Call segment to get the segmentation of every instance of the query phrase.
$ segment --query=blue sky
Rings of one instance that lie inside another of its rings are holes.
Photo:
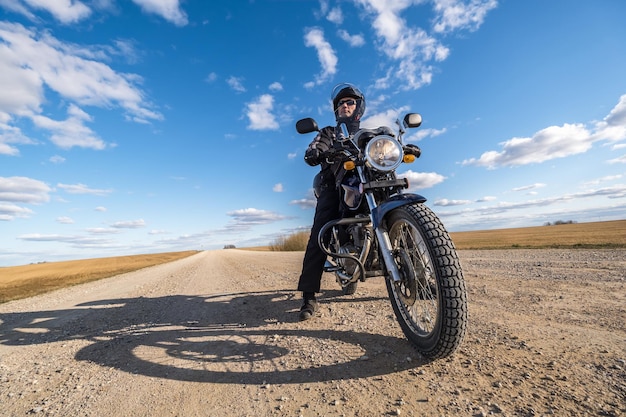
[[[626,219],[626,2],[619,0],[580,1],[574,0],[354,0],[334,1],[258,0],[254,1],[154,0],[0,0],[0,267],[36,262],[182,250],[267,245],[278,237],[311,227],[314,203],[310,182],[318,169],[305,165],[302,154],[313,136],[296,134],[295,121],[312,115],[322,125],[333,124],[329,93],[338,82],[353,82],[366,93],[367,108],[362,126],[389,125],[409,111],[423,114],[423,127],[409,132],[407,139],[422,148],[422,158],[399,169],[417,193],[422,194],[450,231],[536,226],[560,220],[586,221]]]

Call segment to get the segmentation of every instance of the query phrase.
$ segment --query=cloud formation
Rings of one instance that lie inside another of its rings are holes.
[[[24,0],[0,0],[0,6],[12,11],[23,15],[32,20],[36,19],[34,12],[41,10],[46,11],[62,24],[68,24],[76,23],[85,19],[92,15],[93,11],[86,3],[90,3],[94,8],[98,7],[103,10],[112,8],[108,1],[88,2],[77,0],[48,0],[44,1]],[[131,0],[145,12],[149,14],[154,14],[178,26],[185,26],[188,22],[186,13],[181,9],[179,0]]]
[[[279,125],[274,114],[272,113],[274,104],[274,97],[269,94],[263,94],[254,101],[247,104],[247,112],[246,114],[250,122],[248,128],[252,130],[274,130],[279,128]]]
[[[497,151],[493,150],[485,152],[479,157],[467,159],[462,162],[463,165],[481,166],[491,169],[540,163],[558,158],[562,158],[586,152],[591,148],[594,142],[603,140],[613,142],[626,139],[626,95],[622,95],[618,103],[602,121],[593,123],[590,129],[584,123],[566,124],[562,126],[551,126],[538,131],[531,137],[512,138],[501,143],[502,150]]]
[[[70,194],[86,194],[102,196],[110,194],[114,190],[106,189],[97,189],[91,188],[84,184],[78,183],[80,184],[68,184],[58,183],[57,188],[61,189]]]
[[[20,118],[30,119],[36,126],[49,132],[50,141],[61,148],[83,147],[102,150],[106,144],[87,125],[92,117],[85,111],[84,107],[120,107],[125,113],[128,120],[145,123],[162,119],[162,115],[153,109],[140,87],[141,77],[135,74],[117,72],[104,62],[115,51],[97,46],[80,46],[60,41],[44,31],[38,32],[16,23],[0,22],[0,71],[4,74],[0,78],[0,89],[3,93],[0,98],[0,153],[14,155],[18,153],[13,144],[34,143],[17,127]],[[46,94],[47,89],[58,95],[67,103],[67,117],[64,121],[50,115],[45,107],[47,103]]]
[[[238,228],[247,228],[251,226],[266,224],[286,219],[286,216],[274,212],[252,208],[247,208],[229,212],[226,214],[234,219],[234,223],[233,227]]]
[[[401,16],[406,9],[412,6],[423,6],[422,2],[415,2],[404,0],[355,0],[372,19],[372,26],[377,37],[378,49],[396,64],[388,66],[384,75],[376,81],[377,88],[387,88],[393,83],[400,82],[404,89],[409,90],[417,89],[432,82],[434,70],[432,64],[446,60],[451,51],[436,37],[456,30],[477,30],[483,22],[488,12],[497,6],[497,0],[475,0],[468,4],[458,0],[434,0],[435,17],[431,35],[427,29],[412,26]]]
[[[305,31],[304,39],[305,41],[305,46],[314,48],[316,50],[318,59],[321,65],[321,72],[315,77],[315,81],[308,83],[307,87],[312,87],[315,85],[319,85],[325,82],[335,74],[337,70],[338,59],[335,51],[329,42],[325,39],[323,30],[319,28],[310,28]]]

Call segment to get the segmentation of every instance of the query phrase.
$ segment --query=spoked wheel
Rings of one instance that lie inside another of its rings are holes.
[[[404,334],[423,356],[433,359],[449,356],[460,346],[466,331],[468,314],[466,288],[459,259],[449,235],[436,215],[427,207],[418,203],[398,207],[387,215],[387,223],[394,259],[400,272],[401,281],[395,282],[389,278],[386,282],[388,291],[395,315]]]

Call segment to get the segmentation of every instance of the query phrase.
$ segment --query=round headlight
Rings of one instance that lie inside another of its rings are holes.
[[[375,137],[368,142],[365,151],[367,162],[375,169],[381,171],[391,171],[396,169],[402,161],[403,155],[402,145],[393,137],[385,135],[381,135]]]

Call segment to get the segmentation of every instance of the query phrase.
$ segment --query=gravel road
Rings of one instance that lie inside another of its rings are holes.
[[[378,277],[361,284],[353,296],[342,296],[331,274],[324,275],[320,314],[312,321],[298,322],[299,296],[294,290],[304,253],[261,252],[238,250],[205,251],[181,260],[23,300],[0,304],[0,416],[112,416],[453,416],[626,415],[626,250],[520,250],[460,251],[469,293],[470,325],[461,349],[451,358],[428,363],[409,346],[394,319],[383,280]]]

